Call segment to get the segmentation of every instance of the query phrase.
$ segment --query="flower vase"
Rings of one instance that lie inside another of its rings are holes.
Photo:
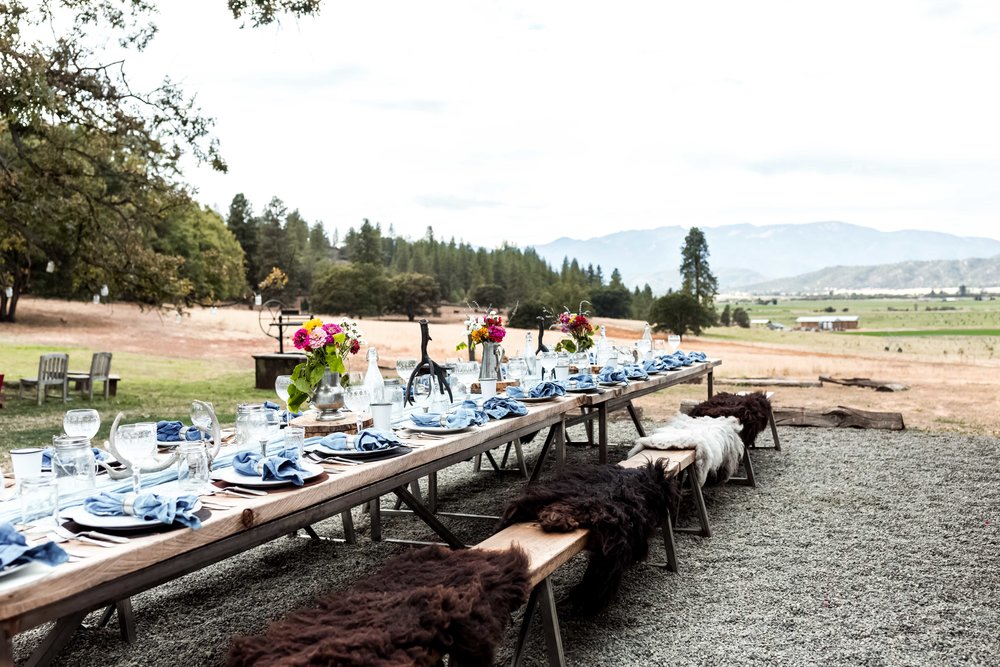
[[[342,419],[343,415],[339,411],[344,405],[344,391],[341,385],[340,373],[335,373],[327,369],[319,383],[314,389],[310,397],[311,407],[318,411],[317,420],[328,421]]]
[[[485,342],[481,343],[482,349],[482,358],[479,377],[480,380],[493,380],[502,381],[501,372],[501,349],[499,344],[494,342]]]

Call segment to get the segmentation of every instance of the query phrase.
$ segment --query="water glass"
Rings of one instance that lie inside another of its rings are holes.
[[[416,359],[398,359],[395,365],[396,371],[400,378],[405,384],[409,379],[416,367],[418,363]]]
[[[543,380],[545,380],[550,373],[556,368],[558,361],[558,353],[549,351],[551,352],[542,352],[539,356],[539,361],[543,371]]]
[[[25,524],[36,521],[54,527],[56,523],[56,515],[58,508],[58,488],[55,476],[50,474],[41,474],[36,476],[26,477],[21,480],[19,493],[20,497],[21,522]]]
[[[304,454],[305,429],[301,427],[287,427],[284,431],[284,448],[295,448],[300,459]]]
[[[474,361],[468,362],[460,362],[455,365],[455,374],[461,384],[465,387],[466,398],[471,398],[471,386],[478,378],[480,367],[478,362]]]
[[[670,334],[667,339],[667,342],[670,347],[672,352],[676,352],[680,346],[681,342],[681,336],[676,334]]]
[[[207,451],[203,443],[199,441],[182,443],[178,449],[178,460],[176,465],[178,485],[182,493],[196,494],[202,491],[209,482],[209,464]]]
[[[404,389],[401,385],[398,380],[386,380],[382,394],[382,402],[387,402],[392,404],[392,419],[401,419],[403,414],[404,404]]]
[[[93,409],[76,409],[65,412],[63,423],[65,435],[86,437],[88,439],[94,438],[98,433],[100,426],[100,417],[98,412]]]
[[[131,467],[132,475],[133,492],[137,494],[141,491],[141,467],[144,461],[153,457],[156,449],[156,423],[136,423],[119,426],[115,436],[115,445],[124,460]]]
[[[518,381],[519,386],[521,380],[527,375],[528,369],[524,359],[522,358],[516,358],[509,360],[507,368],[508,377],[509,379]]]
[[[291,383],[291,375],[278,375],[275,379],[275,386],[274,384],[275,391],[278,397],[285,405],[287,410],[287,404],[289,396],[289,387]]]
[[[67,495],[82,491],[88,491],[96,487],[96,460],[91,448],[90,440],[86,437],[61,435],[53,437],[53,451],[51,459],[52,472],[55,476],[60,495]]]

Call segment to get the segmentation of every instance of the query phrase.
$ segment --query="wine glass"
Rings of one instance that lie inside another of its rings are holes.
[[[359,387],[363,386],[364,382],[364,373],[360,371],[350,371],[347,375],[347,387]]]
[[[152,457],[156,449],[156,423],[136,423],[120,425],[115,433],[115,445],[125,462],[131,467],[133,492],[137,494],[141,491],[140,469],[143,462]]]
[[[352,385],[345,390],[344,395],[344,400],[346,408],[354,415],[358,431],[362,430],[363,422],[363,414],[370,408],[371,398],[371,392],[361,385]]]
[[[203,435],[200,439],[203,439],[210,434],[212,425],[212,414],[209,409],[215,409],[210,402],[203,402],[199,401],[192,403],[190,414],[192,423]]]
[[[637,353],[637,363],[649,358],[649,356],[652,350],[652,341],[649,339],[640,339],[635,342],[635,349]]]
[[[397,359],[395,365],[396,371],[404,384],[408,382],[410,377],[418,364],[417,360],[413,359]]]
[[[519,386],[521,384],[521,380],[527,375],[527,366],[525,360],[522,358],[513,358],[508,361],[507,370],[507,374],[509,379],[518,381]]]
[[[261,457],[267,457],[267,446],[269,441],[278,429],[278,423],[272,421],[266,410],[262,409],[257,409],[251,411],[247,418],[246,424],[249,431],[249,435],[248,440],[251,442],[255,441],[259,444]]]
[[[91,439],[98,433],[100,426],[100,417],[98,412],[93,409],[75,409],[65,412],[63,423],[65,434],[71,436],[85,437]]]
[[[466,399],[471,399],[471,384],[478,379],[480,368],[479,363],[475,361],[470,361],[466,362],[460,362],[455,365],[455,375],[465,388],[466,395]]]
[[[550,351],[548,352],[542,352],[539,357],[539,360],[543,370],[543,374],[542,378],[544,382],[547,375],[554,370],[558,362],[558,353]]]
[[[276,376],[274,385],[275,391],[278,397],[285,405],[286,411],[289,395],[289,386],[291,383],[291,375],[279,375]]]
[[[670,347],[672,352],[676,352],[679,347],[681,343],[681,336],[676,334],[670,334],[667,339],[667,342]]]

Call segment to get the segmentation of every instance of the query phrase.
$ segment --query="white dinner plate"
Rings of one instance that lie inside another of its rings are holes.
[[[260,475],[252,476],[241,473],[231,466],[212,472],[211,479],[226,482],[234,485],[252,488],[266,488],[286,486],[293,483],[289,480],[263,480]],[[304,470],[303,481],[307,482],[323,474],[324,470],[318,465],[304,461],[300,461],[298,466]]]
[[[161,522],[154,519],[146,519],[134,516],[102,516],[93,514],[87,511],[83,504],[60,511],[60,519],[69,519],[82,526],[89,528],[113,530],[141,530],[159,527],[165,525]],[[201,503],[199,499],[193,507],[193,511],[201,510]]]
[[[590,386],[592,387],[580,388],[574,387],[565,389],[568,393],[593,393],[598,391],[598,388],[595,386]]]
[[[598,385],[606,387],[611,387],[622,386],[626,384],[626,383],[619,381],[601,381]]]
[[[410,421],[403,424],[404,428],[411,431],[432,434],[450,434],[468,431],[473,426],[469,426],[458,428],[451,428],[443,426],[420,426]]]
[[[330,448],[318,443],[305,446],[305,451],[318,453],[324,456],[335,456],[345,458],[363,460],[371,458],[388,458],[406,445],[401,443],[391,445],[385,448],[373,450],[339,449]]]
[[[30,560],[29,562],[21,563],[7,566],[0,571],[0,578],[1,578],[18,571],[31,564]]]
[[[512,399],[515,400],[526,403],[534,403],[550,401],[559,397],[554,395],[553,396],[539,397],[530,397],[516,398]]]

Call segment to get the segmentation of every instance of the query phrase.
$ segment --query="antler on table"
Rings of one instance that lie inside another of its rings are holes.
[[[431,359],[428,352],[428,342],[432,340],[429,334],[429,327],[426,318],[419,321],[421,332],[421,359],[410,376],[404,394],[404,403],[415,404],[412,392],[413,383],[418,376],[425,374],[431,375],[438,379],[439,390],[442,395],[447,391],[449,402],[453,402],[452,392],[447,379],[447,374],[444,368]]]

